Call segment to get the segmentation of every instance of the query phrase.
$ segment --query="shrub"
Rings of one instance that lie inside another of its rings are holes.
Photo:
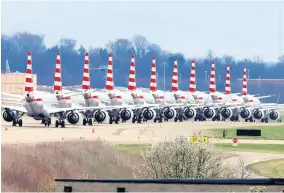
[[[235,172],[237,168],[231,168],[223,163],[223,159],[219,151],[215,149],[214,145],[207,143],[195,143],[191,144],[186,137],[182,136],[177,136],[172,140],[165,140],[161,142],[156,143],[149,146],[142,152],[142,163],[141,167],[135,169],[135,177],[158,178],[209,178],[213,179],[218,178],[235,178],[239,175]]]
[[[137,157],[118,153],[113,147],[100,140],[95,141],[63,142],[57,142],[37,144],[2,145],[2,187],[2,191],[44,191],[51,192],[54,188],[54,178],[129,178],[133,177],[133,172],[131,165],[135,164]]]

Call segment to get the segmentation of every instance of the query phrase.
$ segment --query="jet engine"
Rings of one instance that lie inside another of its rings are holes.
[[[240,114],[241,118],[246,119],[248,119],[252,117],[252,110],[249,108],[241,108],[240,110]]]
[[[148,108],[144,108],[143,110],[142,108],[142,117],[148,121],[148,120],[152,120],[155,119],[156,115],[156,111],[153,109]]]
[[[67,114],[67,119],[69,123],[73,124],[77,124],[79,121],[79,113],[77,112],[71,112]]]
[[[95,121],[99,123],[102,123],[107,121],[108,116],[108,112],[107,112],[103,110],[98,110],[94,112],[94,116],[93,116]]]
[[[205,108],[203,112],[206,119],[211,119],[215,117],[216,115],[215,109],[208,107],[206,108]]]
[[[27,93],[25,97],[25,100],[28,102],[32,102],[32,101],[34,98],[33,94],[31,93]]]
[[[188,119],[192,119],[196,117],[197,113],[195,109],[189,107],[185,107],[184,110],[184,117]]]
[[[265,110],[263,109],[254,109],[252,112],[253,118],[259,120],[263,119],[265,116]]]
[[[176,117],[177,113],[175,109],[173,108],[168,107],[166,108],[165,108],[163,112],[163,116],[164,118],[169,120],[170,119],[174,119]]]
[[[8,122],[12,122],[13,120],[14,115],[12,111],[4,110],[3,115],[3,119]]]
[[[232,117],[233,113],[233,111],[229,108],[224,108],[221,110],[221,114],[222,118],[226,119],[230,119]]]
[[[280,113],[278,111],[274,110],[270,110],[269,113],[268,118],[273,121],[274,121],[278,120],[280,116],[279,117]]]
[[[124,121],[132,120],[132,119],[134,115],[133,111],[132,111],[128,109],[122,109],[120,112],[120,118]]]

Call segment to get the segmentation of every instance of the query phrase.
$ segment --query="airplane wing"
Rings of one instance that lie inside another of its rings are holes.
[[[19,105],[23,105],[23,103],[15,101],[2,101],[2,105],[5,104],[12,104]]]
[[[80,111],[89,110],[93,110],[106,109],[104,110],[119,109],[127,108],[134,109],[138,107],[134,105],[126,105],[118,106],[114,106],[100,105],[102,106],[88,107],[79,107],[76,109]]]
[[[276,95],[268,95],[266,96],[254,97],[258,99],[269,98],[274,96]]]
[[[8,109],[20,112],[25,113],[27,113],[27,109],[25,107],[21,106],[15,106],[3,105],[2,103],[1,108]]]
[[[13,94],[1,92],[1,96],[2,95],[10,97],[18,98],[22,99],[25,97],[23,95]]]
[[[68,108],[60,108],[49,106],[46,107],[46,108],[50,115],[51,115],[59,113],[72,111],[79,110],[79,111],[82,110],[83,106],[82,108],[78,107]]]

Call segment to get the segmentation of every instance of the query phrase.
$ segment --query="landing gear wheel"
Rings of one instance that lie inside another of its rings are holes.
[[[88,122],[89,125],[92,125],[92,119],[89,119]]]
[[[83,121],[83,125],[86,125],[87,123],[87,121],[84,117]]]
[[[16,126],[17,122],[14,118],[12,126]]]
[[[61,124],[61,128],[65,128],[65,121],[62,121]]]
[[[48,125],[52,124],[51,123],[51,118],[48,118]]]
[[[55,125],[56,128],[58,128],[59,124],[59,120],[56,120]]]
[[[19,127],[22,127],[23,122],[22,119],[19,119],[18,121]]]

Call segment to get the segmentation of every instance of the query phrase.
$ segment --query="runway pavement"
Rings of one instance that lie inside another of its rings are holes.
[[[150,143],[154,141],[158,141],[166,137],[173,136],[179,134],[189,136],[200,133],[206,129],[227,128],[237,127],[240,128],[263,125],[265,123],[243,123],[239,122],[235,123],[229,122],[184,122],[152,123],[135,124],[127,123],[123,123],[116,125],[102,124],[98,124],[91,126],[84,126],[80,124],[74,125],[66,124],[66,128],[55,128],[52,119],[52,124],[49,128],[39,123],[41,122],[28,117],[23,117],[23,127],[12,127],[11,124],[6,122],[2,119],[2,123],[1,127],[2,133],[2,144],[7,143],[27,143],[44,142],[64,140],[78,140],[82,139],[89,140],[97,139],[99,137],[110,142],[119,143],[126,143],[130,144],[137,143]],[[284,144],[284,142],[280,140],[259,140],[255,141],[247,140],[242,140],[238,142],[249,143],[277,143]],[[231,143],[231,140],[218,139],[212,139],[212,143]],[[265,125],[284,125],[284,123],[266,123]],[[94,133],[92,132],[94,128]]]

